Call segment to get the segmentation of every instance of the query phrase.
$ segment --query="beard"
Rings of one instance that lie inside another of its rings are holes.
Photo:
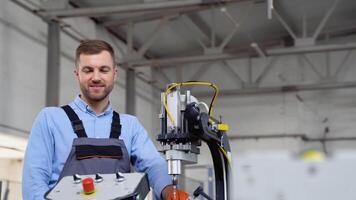
[[[85,99],[92,102],[99,102],[103,100],[108,97],[108,96],[112,90],[113,89],[113,85],[104,85],[103,90],[98,91],[94,91],[96,90],[89,87],[91,86],[85,85],[80,85],[80,88]]]

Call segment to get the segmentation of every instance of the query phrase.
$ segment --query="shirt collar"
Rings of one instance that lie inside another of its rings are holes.
[[[80,98],[80,95],[79,95],[75,98],[74,103],[78,108],[84,112],[87,112],[92,113],[96,115],[96,114],[90,107],[87,103]],[[109,100],[109,104],[104,112],[99,114],[98,116],[105,115],[107,115],[113,112],[113,109]]]

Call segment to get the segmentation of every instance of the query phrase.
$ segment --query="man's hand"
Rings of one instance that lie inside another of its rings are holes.
[[[169,185],[165,187],[162,192],[162,196],[164,200],[187,200],[189,198],[189,194],[181,190],[177,189],[176,190],[175,195],[174,192],[173,185]]]

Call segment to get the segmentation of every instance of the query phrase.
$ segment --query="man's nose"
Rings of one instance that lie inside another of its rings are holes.
[[[92,80],[95,81],[100,81],[100,72],[98,70],[94,70]]]

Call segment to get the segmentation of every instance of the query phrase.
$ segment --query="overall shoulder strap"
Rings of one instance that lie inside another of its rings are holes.
[[[72,125],[73,130],[76,134],[78,138],[83,137],[87,137],[87,135],[86,133],[82,122],[74,111],[69,105],[66,105],[61,107],[65,112],[70,120]]]
[[[121,134],[121,127],[120,118],[119,114],[115,111],[113,111],[113,115],[112,120],[111,129],[110,138],[119,138],[119,137]]]

